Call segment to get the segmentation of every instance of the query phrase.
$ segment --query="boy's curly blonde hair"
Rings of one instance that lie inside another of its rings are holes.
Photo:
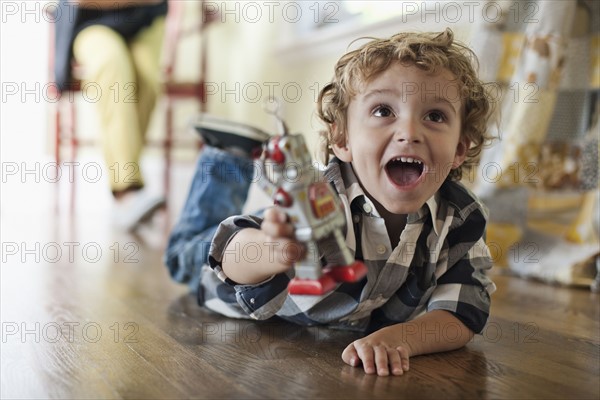
[[[321,133],[323,137],[321,153],[322,152],[325,164],[332,153],[331,144],[343,146],[346,142],[347,136],[346,123],[348,106],[353,97],[359,92],[361,85],[375,78],[394,63],[399,62],[405,65],[413,65],[429,73],[436,73],[441,67],[449,70],[457,79],[463,106],[463,113],[461,117],[462,128],[461,134],[471,142],[464,164],[450,172],[449,179],[460,180],[464,170],[470,170],[478,161],[483,147],[491,138],[487,132],[488,122],[492,113],[492,103],[484,84],[479,80],[476,70],[478,63],[476,55],[467,47],[454,41],[454,34],[449,28],[440,33],[399,33],[388,39],[373,39],[359,48],[342,56],[336,65],[333,81],[326,85],[319,94],[317,112],[319,118],[326,124],[326,131]]]

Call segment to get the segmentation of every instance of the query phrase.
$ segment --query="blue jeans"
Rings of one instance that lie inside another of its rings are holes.
[[[252,161],[209,146],[205,146],[197,162],[196,169],[187,199],[179,219],[170,236],[164,259],[173,279],[179,282],[188,284],[193,291],[197,290],[201,277],[201,269],[207,262],[208,255],[214,234],[220,222],[233,215],[239,215],[246,201],[249,189],[253,176],[253,166]]]

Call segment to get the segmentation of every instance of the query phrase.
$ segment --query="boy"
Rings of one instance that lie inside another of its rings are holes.
[[[165,261],[178,281],[190,281],[197,290],[200,304],[228,316],[264,319],[275,316],[297,323],[361,330],[370,334],[346,346],[341,359],[353,366],[362,365],[366,374],[401,375],[408,370],[410,356],[460,348],[483,329],[489,315],[490,295],[496,288],[484,273],[492,265],[484,239],[486,214],[483,205],[458,182],[464,169],[474,164],[485,142],[490,103],[470,61],[473,52],[454,42],[451,30],[438,34],[399,34],[385,40],[373,40],[343,56],[336,65],[334,80],[321,90],[317,111],[326,128],[324,144],[332,158],[325,175],[339,193],[347,218],[346,242],[350,250],[367,265],[368,277],[357,283],[344,283],[324,296],[288,296],[287,287],[295,261],[302,256],[302,247],[294,240],[293,229],[284,213],[276,208],[266,210],[263,218],[252,216],[231,216],[214,229],[222,215],[241,209],[252,174],[247,173],[248,166],[228,152],[208,147],[203,153],[183,215],[171,238]],[[220,212],[218,206],[201,208],[215,202],[215,192],[229,204]],[[208,262],[215,275],[203,267],[208,252]]]

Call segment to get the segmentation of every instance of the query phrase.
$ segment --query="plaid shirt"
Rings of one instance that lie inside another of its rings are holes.
[[[339,193],[349,223],[346,235],[346,244],[356,257],[363,260],[368,270],[367,277],[360,282],[339,284],[335,290],[322,296],[289,295],[286,287],[294,271],[274,276],[264,282],[254,285],[239,285],[227,278],[221,268],[226,246],[238,230],[249,227],[260,228],[261,218],[254,216],[234,216],[222,222],[214,237],[209,256],[209,265],[217,274],[203,273],[198,293],[200,303],[213,310],[231,317],[265,319],[275,316],[304,325],[325,325],[338,328],[366,331],[373,331],[384,326],[409,320],[424,312],[439,309],[449,311],[474,332],[481,332],[488,318],[490,305],[490,294],[495,291],[495,286],[485,274],[493,265],[484,239],[486,212],[482,204],[461,183],[446,181],[437,193],[417,212],[409,215],[398,245],[392,248],[383,219],[378,214],[374,205],[361,188],[350,165],[334,159],[329,165],[325,175]],[[236,249],[236,254],[250,253],[242,249]]]

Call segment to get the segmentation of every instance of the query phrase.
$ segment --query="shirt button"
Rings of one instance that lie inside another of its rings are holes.
[[[373,212],[372,211],[372,208],[370,204],[366,203],[365,204],[364,202],[363,207],[364,212],[369,213]]]
[[[360,217],[357,215],[353,215],[353,222],[355,223],[359,223],[360,221]]]
[[[380,254],[384,254],[386,251],[386,247],[383,245],[378,245],[376,249],[377,253]]]

